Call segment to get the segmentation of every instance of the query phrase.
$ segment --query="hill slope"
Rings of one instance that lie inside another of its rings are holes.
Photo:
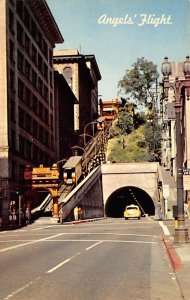
[[[113,162],[119,162],[123,163],[128,162],[132,162],[147,161],[147,157],[148,153],[147,148],[143,147],[139,147],[140,142],[144,142],[144,124],[137,129],[132,131],[132,133],[130,134],[112,138],[108,140],[108,143],[106,156],[108,161]]]

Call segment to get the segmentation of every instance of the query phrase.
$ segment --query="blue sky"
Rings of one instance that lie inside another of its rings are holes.
[[[101,94],[103,99],[108,100],[117,97],[118,89],[118,81],[121,80],[125,73],[138,58],[143,57],[157,65],[159,73],[164,56],[168,56],[170,61],[184,61],[187,54],[190,54],[190,0],[46,0],[64,39],[64,43],[55,47],[58,49],[77,49],[83,54],[94,54],[96,59],[103,79],[99,83],[99,94]],[[103,24],[111,17],[113,22],[116,22],[116,18],[120,18],[121,23],[125,21],[126,24],[119,24],[115,27],[114,24]],[[155,24],[146,24],[148,18],[154,22],[160,18],[161,24],[155,26]],[[142,22],[145,17],[145,23]],[[131,21],[132,25],[127,23]]]

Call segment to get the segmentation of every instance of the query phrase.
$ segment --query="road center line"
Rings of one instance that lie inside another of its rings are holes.
[[[1,248],[0,253],[3,252],[4,252],[18,248],[26,246],[32,244],[44,241],[51,239],[52,239],[61,235],[63,234],[61,233],[51,236],[41,239],[29,242],[24,243],[22,244],[16,245],[2,249]]]
[[[96,243],[89,247],[85,249],[87,251],[96,246],[102,243],[104,241],[100,241]]]
[[[77,253],[71,257],[65,260],[54,267],[46,272],[47,273],[51,273],[59,268],[65,264],[70,261],[77,256],[81,254],[81,252],[79,252]]]
[[[47,273],[51,273],[65,264],[71,260],[72,259],[66,259],[66,260],[62,262],[56,266],[46,272]]]

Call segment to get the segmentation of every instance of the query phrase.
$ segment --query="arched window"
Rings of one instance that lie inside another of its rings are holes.
[[[65,78],[65,79],[70,87],[72,86],[72,68],[70,67],[65,67],[63,70],[63,75]]]

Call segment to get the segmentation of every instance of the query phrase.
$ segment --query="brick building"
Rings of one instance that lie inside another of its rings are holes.
[[[24,167],[28,164],[33,165],[43,164],[50,165],[54,162],[56,156],[55,145],[54,92],[53,67],[53,49],[56,43],[63,43],[63,38],[47,5],[45,0],[27,0],[23,1],[9,0],[0,0],[0,7],[1,14],[0,23],[0,34],[1,38],[0,57],[0,112],[1,116],[0,121],[0,217],[6,222],[9,213],[10,203],[14,197],[16,188],[22,180]]]
[[[74,105],[79,103],[67,82],[62,74],[60,74],[56,71],[54,71],[54,93],[55,105],[56,109],[55,112],[56,134],[56,138],[57,142],[56,151],[57,161],[71,157],[71,147],[75,145],[76,141],[75,142],[74,119]]]
[[[74,111],[74,128],[77,133],[83,133],[85,125],[97,119],[98,115],[98,81],[102,78],[94,55],[83,55],[78,52],[78,50],[72,49],[70,50],[54,50],[54,67],[58,72],[64,76],[66,80],[73,92],[78,101],[78,104],[75,104]]]

